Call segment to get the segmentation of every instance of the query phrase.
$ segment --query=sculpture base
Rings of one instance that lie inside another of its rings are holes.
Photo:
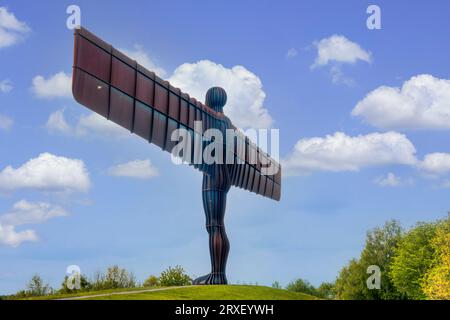
[[[225,273],[212,273],[205,275],[198,278],[192,281],[193,286],[194,285],[226,285],[227,281]]]

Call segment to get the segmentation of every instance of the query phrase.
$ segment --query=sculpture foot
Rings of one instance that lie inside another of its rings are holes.
[[[227,281],[225,273],[211,273],[206,275],[205,275],[198,278],[192,281],[193,286],[194,285],[222,285],[227,284]]]

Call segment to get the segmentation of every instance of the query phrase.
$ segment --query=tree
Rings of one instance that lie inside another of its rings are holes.
[[[282,288],[279,282],[278,281],[274,281],[276,282],[273,282],[272,287],[276,289],[281,289]]]
[[[159,279],[161,287],[162,286],[182,286],[191,284],[192,280],[185,272],[183,268],[180,266],[176,266],[173,268],[169,266],[169,268],[163,271],[160,276]]]
[[[365,281],[366,275],[359,261],[353,258],[346,267],[345,265],[341,270],[335,284],[336,298],[342,300],[360,300],[367,299],[365,288]]]
[[[317,293],[315,287],[308,282],[308,281],[301,279],[297,279],[287,285],[286,289],[290,291],[296,292],[307,293],[305,294],[316,295]]]
[[[143,285],[145,287],[154,287],[159,285],[159,278],[153,275],[150,275],[145,281]]]
[[[402,237],[402,229],[398,221],[392,220],[385,223],[383,227],[378,227],[368,232],[366,239],[366,243],[360,257],[361,271],[363,273],[364,289],[364,294],[367,299],[376,300],[380,299],[389,300],[402,298],[403,296],[394,286],[389,274],[392,260],[396,249]],[[380,289],[369,289],[367,286],[366,281],[368,277],[367,270],[371,266],[376,266],[380,268],[381,274],[381,285]]]
[[[92,281],[91,282],[91,290],[100,290],[120,288],[131,288],[136,287],[136,279],[133,273],[126,270],[116,265],[108,268],[105,275],[100,272],[96,272]]]
[[[51,294],[53,290],[52,289],[49,285],[50,284],[44,284],[44,282],[42,278],[37,274],[35,274],[27,285],[27,289],[26,291],[27,295],[34,296],[42,296],[46,295]]]
[[[334,283],[324,282],[316,289],[317,296],[324,299],[334,299],[336,294],[335,291],[335,285]]]
[[[61,285],[61,289],[58,291],[61,293],[70,293],[77,292],[88,291],[92,288],[92,284],[90,283],[85,275],[80,275],[80,287],[79,289],[73,288],[75,289],[69,289],[67,281],[68,281],[69,277],[66,275]]]
[[[109,288],[131,288],[136,286],[136,282],[134,274],[129,272],[125,269],[121,268],[116,265],[108,268],[106,273],[105,280],[106,283]]]
[[[367,233],[365,246],[359,259],[352,259],[347,266],[342,269],[336,281],[335,288],[336,299],[366,299],[370,300],[377,299],[400,299],[402,296],[393,285],[389,275],[391,261],[396,248],[401,238],[402,230],[398,222],[393,220],[385,223],[383,227],[377,227]],[[380,268],[381,274],[381,289],[369,289],[366,282],[369,276],[367,272],[369,266],[376,266]]]
[[[436,223],[418,223],[415,227],[408,232],[401,240],[398,247],[395,252],[390,269],[390,274],[393,283],[399,292],[403,293],[410,299],[422,299],[426,298],[425,294],[422,289],[422,285],[425,275],[431,266],[435,255],[435,251],[432,245],[432,240],[436,233]]]
[[[431,245],[435,252],[435,256],[432,265],[424,277],[422,284],[422,289],[428,299],[441,300],[450,300],[450,214],[449,217],[438,226],[435,236],[431,242]]]

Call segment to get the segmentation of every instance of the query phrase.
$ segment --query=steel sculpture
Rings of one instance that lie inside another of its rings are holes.
[[[227,193],[232,185],[275,200],[280,200],[281,184],[281,166],[233,126],[232,122],[222,112],[227,99],[226,92],[222,88],[214,87],[208,90],[204,104],[173,86],[122,53],[84,28],[78,26],[75,30],[74,60],[72,90],[77,102],[134,133],[168,152],[172,152],[178,141],[173,139],[177,129],[183,129],[194,137],[201,136],[209,129],[218,129],[226,137],[223,142],[224,154],[230,156],[232,163],[225,161],[209,164],[197,160],[198,152],[179,154],[182,159],[203,173],[202,195],[209,241],[211,264],[211,273],[194,280],[193,284],[227,284],[226,265],[229,249],[229,242],[225,231],[224,220]],[[196,150],[196,139],[183,140],[191,150]],[[226,133],[227,129],[235,130],[235,135],[230,138]],[[205,149],[204,143],[200,141],[200,153]]]

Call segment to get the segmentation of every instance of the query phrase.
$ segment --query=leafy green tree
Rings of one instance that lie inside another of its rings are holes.
[[[393,220],[385,223],[383,227],[377,227],[367,233],[365,246],[359,259],[352,259],[347,266],[342,269],[336,281],[335,288],[336,298],[341,299],[371,300],[378,299],[399,299],[403,297],[401,293],[395,288],[389,276],[390,270],[390,265],[396,248],[402,236],[402,230],[398,222]],[[369,274],[367,273],[368,267],[373,266],[379,266],[381,273],[381,289],[369,289],[367,285],[367,281]]]
[[[433,259],[435,254],[435,250],[432,245],[432,240],[436,233],[436,223],[418,223],[415,227],[408,232],[401,240],[398,247],[395,252],[390,269],[390,274],[393,283],[399,292],[403,293],[410,299],[424,299],[426,296],[422,289],[422,283],[425,275],[433,263]]]
[[[35,274],[27,285],[26,295],[31,296],[42,296],[47,295],[52,293],[53,291],[49,284],[45,284],[42,278],[37,274]]]
[[[159,278],[153,275],[150,275],[145,281],[143,285],[145,287],[152,287],[159,286]]]
[[[424,281],[422,283],[422,289],[428,299],[439,300],[450,300],[450,214],[449,217],[438,226],[435,236],[431,242],[431,246],[434,248],[435,254],[432,265],[424,277]]]
[[[365,283],[367,276],[359,261],[355,259],[352,259],[347,266],[343,267],[340,272],[338,277],[335,283],[336,298],[342,300],[362,300],[367,299],[366,292],[366,283]]]
[[[304,293],[312,295],[317,295],[316,288],[307,281],[302,279],[298,279],[296,280],[291,282],[287,285],[286,289],[290,291]]]
[[[190,285],[192,281],[192,279],[185,273],[184,269],[180,266],[175,266],[174,268],[170,267],[162,272],[159,278],[160,285],[163,286],[179,286]]]
[[[77,288],[71,289],[69,289],[68,285],[68,281],[69,277],[66,275],[61,285],[61,289],[58,291],[61,293],[70,293],[79,292],[88,291],[92,288],[92,284],[89,281],[85,275],[80,275],[80,289],[75,289]]]
[[[336,294],[335,291],[335,285],[334,283],[324,282],[316,289],[316,293],[318,297],[325,299],[334,299]]]

